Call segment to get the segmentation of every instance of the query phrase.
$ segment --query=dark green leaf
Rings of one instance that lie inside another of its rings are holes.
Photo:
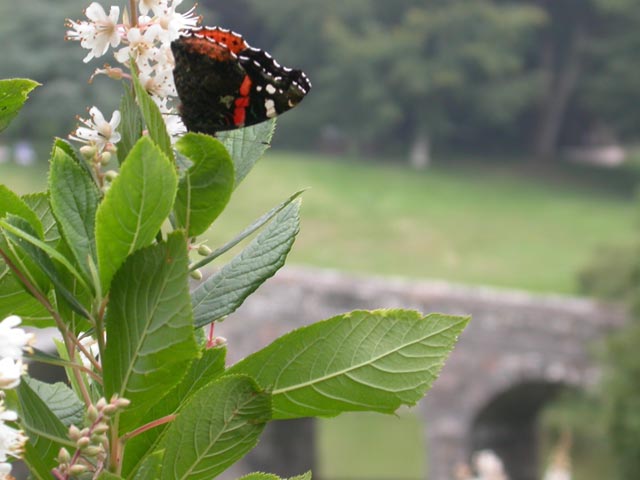
[[[120,431],[124,433],[138,426],[143,415],[169,391],[178,384],[187,371],[189,364],[198,353],[194,337],[188,285],[188,261],[186,240],[182,232],[175,232],[166,242],[143,249],[130,256],[115,276],[106,319],[107,331],[107,345],[103,360],[105,394],[109,399],[114,393],[133,402],[120,416]]]
[[[55,246],[60,238],[60,234],[49,202],[49,195],[45,192],[29,194],[23,196],[22,199],[25,203],[37,216],[42,224],[44,235],[44,242],[51,246]]]
[[[271,210],[258,219],[233,239],[221,247],[217,249],[200,261],[190,267],[191,271],[203,267],[228,251],[250,236],[270,221],[287,206],[302,194],[305,190],[301,190],[290,197],[287,200]]]
[[[0,318],[4,318],[10,315],[17,315],[21,317],[25,326],[34,326],[40,328],[55,326],[55,323],[46,310],[31,294],[29,294],[8,267],[0,259]]]
[[[58,418],[48,406],[24,380],[17,388],[19,407],[19,417],[23,428],[29,437],[29,441],[26,445],[24,460],[33,475],[40,479],[51,479],[51,469],[58,465],[55,459],[62,446],[73,449],[74,444],[68,440],[66,427]]]
[[[136,473],[133,480],[157,480],[160,476],[162,465],[163,460],[164,452],[160,451],[161,452],[155,452],[145,457],[141,467]]]
[[[4,185],[0,184],[0,218],[6,217],[8,214],[12,214],[21,217],[27,221],[41,239],[43,236],[43,228],[39,218],[18,195],[13,192]]]
[[[299,217],[300,201],[296,200],[279,213],[264,231],[259,234],[243,251],[228,264],[205,280],[193,293],[192,297],[195,326],[200,327],[222,318],[236,310],[247,297],[283,266],[287,255],[291,248],[299,229]]]
[[[176,219],[180,227],[186,228],[190,237],[197,236],[205,232],[226,206],[234,187],[234,168],[232,160],[223,145],[217,140],[208,135],[188,133],[177,142],[176,149],[193,163],[180,181],[175,207]]]
[[[143,120],[138,106],[135,101],[135,97],[132,88],[128,82],[123,82],[123,88],[124,92],[120,103],[121,121],[118,130],[121,135],[121,139],[118,145],[118,149],[117,153],[120,164],[124,161],[131,150],[137,141],[142,136],[143,124]]]
[[[225,362],[226,348],[212,348],[204,350],[202,357],[193,361],[187,373],[177,387],[172,390],[157,404],[146,413],[142,420],[142,424],[150,423],[155,420],[177,412],[181,405],[194,393],[218,378],[225,371]],[[136,470],[137,466],[146,453],[152,451],[157,440],[168,426],[164,425],[147,431],[135,437],[128,441],[123,464],[123,473],[128,476],[130,472]]]
[[[100,473],[100,474],[97,478],[97,480],[125,480],[120,476],[107,471],[104,471]]]
[[[63,383],[59,382],[54,384],[50,384],[34,379],[26,377],[23,381],[26,381],[32,389],[48,407],[55,416],[67,427],[74,425],[78,426],[82,425],[84,412],[84,405],[70,388]]]
[[[372,312],[358,311],[342,315],[296,330],[280,338],[264,349],[248,357],[231,368],[228,373],[251,375],[261,386],[272,391],[275,420],[317,416],[334,416],[347,411],[374,411],[393,414],[401,405],[414,405],[422,398],[437,376],[459,335],[468,323],[468,318],[434,314],[424,317],[418,312],[402,310],[381,310]]]
[[[234,163],[235,167],[235,186],[237,187],[269,147],[275,130],[276,120],[271,120],[250,127],[224,132],[220,132],[216,135],[222,142],[229,152]]]
[[[136,73],[136,69],[132,68],[132,78],[137,101],[145,123],[149,136],[162,151],[166,155],[168,159],[174,160],[174,155],[171,145],[171,141],[166,129],[166,125],[159,108],[141,84]]]
[[[86,278],[90,279],[89,261],[97,262],[97,258],[95,242],[95,218],[100,196],[96,186],[93,181],[79,165],[60,148],[54,147],[52,155],[49,179],[49,186],[51,207],[69,247],[77,263],[81,268]]]
[[[152,243],[172,208],[177,188],[177,176],[173,166],[169,160],[148,137],[142,137],[133,148],[122,167],[119,175],[114,181],[97,211],[96,224],[96,237],[98,260],[103,293],[107,292],[114,274],[131,253]]]
[[[166,450],[160,480],[210,480],[241,458],[257,444],[258,438],[270,416],[271,406],[269,395],[261,391],[251,378],[242,376],[227,376],[198,391],[181,411],[178,417],[167,430],[162,447]]]
[[[5,80],[0,80],[0,133],[5,129],[20,110],[26,101],[30,92],[40,84],[32,80],[26,79],[9,79]]]
[[[260,472],[255,472],[257,473],[252,473],[242,477],[238,480],[284,480],[277,476],[278,475],[264,473]],[[289,480],[311,480],[312,476],[311,472],[306,472],[305,474],[290,478]]]

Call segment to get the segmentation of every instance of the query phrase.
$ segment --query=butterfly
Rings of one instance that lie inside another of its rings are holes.
[[[231,130],[257,124],[281,114],[296,106],[310,91],[311,83],[303,71],[282,66],[266,52],[252,47],[237,33],[217,27],[203,27],[191,31],[173,42],[171,46],[175,61],[173,73],[177,92],[181,102],[179,111],[187,130],[214,135],[218,131]]]

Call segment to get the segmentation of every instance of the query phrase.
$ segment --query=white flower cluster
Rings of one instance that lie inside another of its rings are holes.
[[[18,387],[22,375],[26,370],[22,357],[24,351],[30,351],[34,338],[33,334],[27,333],[22,329],[16,327],[22,322],[18,316],[9,316],[0,323],[0,389],[4,390]],[[5,409],[4,400],[0,396],[0,478],[10,478],[11,465],[8,461],[8,457],[20,458],[25,443],[27,438],[24,432],[9,425],[5,422],[15,422],[18,418],[17,412]]]
[[[183,14],[176,12],[176,8],[181,4],[183,0],[139,0],[138,7],[140,13],[135,22],[120,23],[120,7],[111,6],[108,14],[100,3],[94,2],[84,11],[88,20],[78,21],[68,21],[67,39],[79,41],[82,47],[90,51],[83,60],[86,62],[104,55],[112,48],[114,59],[128,69],[130,60],[135,63],[141,83],[159,107],[165,118],[170,136],[175,138],[186,130],[173,108],[172,103],[177,96],[173,75],[174,61],[171,49],[171,42],[179,37],[183,32],[197,27],[200,18],[194,14],[195,6]],[[72,139],[95,146],[99,149],[110,143],[115,144],[120,138],[106,135],[99,127],[109,125],[112,129],[104,129],[113,134],[119,122],[120,114],[116,111],[108,124],[97,108],[93,107],[91,111],[93,122],[82,120],[85,126],[78,129]],[[97,69],[94,75],[104,74],[117,79],[130,77],[121,69],[106,65],[101,69]]]

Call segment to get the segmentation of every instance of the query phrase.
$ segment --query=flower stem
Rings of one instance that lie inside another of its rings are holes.
[[[131,27],[137,27],[138,23],[138,19],[137,4],[136,0],[129,0],[131,18],[130,19]]]

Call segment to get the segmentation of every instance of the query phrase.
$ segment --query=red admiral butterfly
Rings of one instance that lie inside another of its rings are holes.
[[[242,36],[224,29],[204,27],[196,29],[174,41],[171,46],[175,61],[173,74],[178,95],[181,101],[180,114],[188,130],[210,134],[220,131],[235,129],[260,123],[276,116],[296,106],[311,89],[311,84],[304,72],[282,66],[266,52],[250,47]]]

